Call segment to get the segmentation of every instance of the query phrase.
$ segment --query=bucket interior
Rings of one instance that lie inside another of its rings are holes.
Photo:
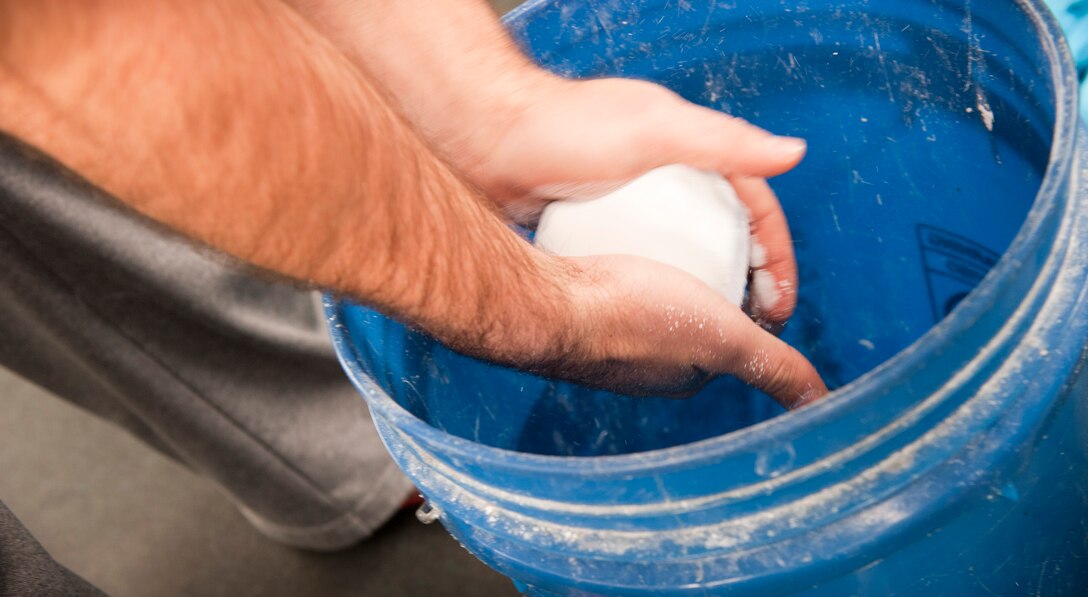
[[[1030,17],[1012,0],[942,2],[902,0],[893,3],[798,1],[681,2],[539,2],[514,13],[508,24],[529,53],[554,71],[571,77],[625,76],[657,81],[694,102],[740,116],[774,132],[808,139],[810,153],[796,170],[771,181],[789,217],[800,273],[799,306],[782,337],[809,357],[832,389],[849,383],[907,347],[953,310],[1000,258],[1023,223],[1039,189],[1049,159],[1055,110],[1048,58]],[[340,312],[355,358],[386,393],[416,416],[449,433],[490,446],[537,454],[579,456],[632,453],[688,443],[750,426],[783,412],[767,396],[724,377],[691,399],[629,398],[499,368],[451,352],[428,338],[367,309],[345,304]]]

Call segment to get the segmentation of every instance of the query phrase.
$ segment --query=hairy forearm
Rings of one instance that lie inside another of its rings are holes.
[[[494,142],[492,136],[501,133],[502,126],[525,104],[530,102],[538,81],[552,77],[533,63],[517,48],[489,5],[482,0],[286,0],[358,64],[374,74],[408,116],[435,147],[455,160],[459,167],[471,172],[486,155],[477,155]]]
[[[563,267],[523,243],[451,169],[433,155],[363,73],[297,15],[278,2],[256,0],[161,2],[71,0],[67,2],[0,2],[0,127],[50,154],[140,212],[258,266],[295,278],[349,293],[392,314],[407,319],[457,347],[514,363],[526,350],[510,339],[515,330],[534,336],[535,358],[548,360],[565,347],[571,304],[561,283]]]

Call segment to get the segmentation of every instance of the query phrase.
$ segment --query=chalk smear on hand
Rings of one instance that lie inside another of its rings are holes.
[[[766,313],[772,310],[779,301],[780,295],[778,285],[773,275],[769,272],[765,270],[755,270],[752,275],[752,279],[750,291],[752,301],[758,312]]]
[[[757,241],[755,237],[751,237],[750,254],[750,268],[757,269],[764,267],[767,262],[766,251],[762,245]]]

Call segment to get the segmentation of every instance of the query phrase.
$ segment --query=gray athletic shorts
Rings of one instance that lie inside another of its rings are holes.
[[[364,403],[347,381],[332,353],[315,293],[257,275],[233,261],[191,243],[120,207],[118,203],[48,158],[9,137],[0,135],[0,365],[101,417],[113,421],[148,444],[217,483],[260,531],[281,542],[311,549],[335,549],[355,543],[377,529],[409,495],[412,486],[393,465],[376,434]],[[0,526],[0,595],[9,574],[13,523]]]

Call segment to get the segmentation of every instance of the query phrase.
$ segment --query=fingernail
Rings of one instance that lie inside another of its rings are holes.
[[[794,404],[790,406],[790,410],[794,410],[805,406],[818,400],[827,394],[827,389],[822,390],[815,388],[810,385],[800,396]]]
[[[783,154],[790,155],[794,155],[801,154],[807,151],[807,142],[803,139],[794,137],[782,136],[775,136],[769,143],[772,149]]]

